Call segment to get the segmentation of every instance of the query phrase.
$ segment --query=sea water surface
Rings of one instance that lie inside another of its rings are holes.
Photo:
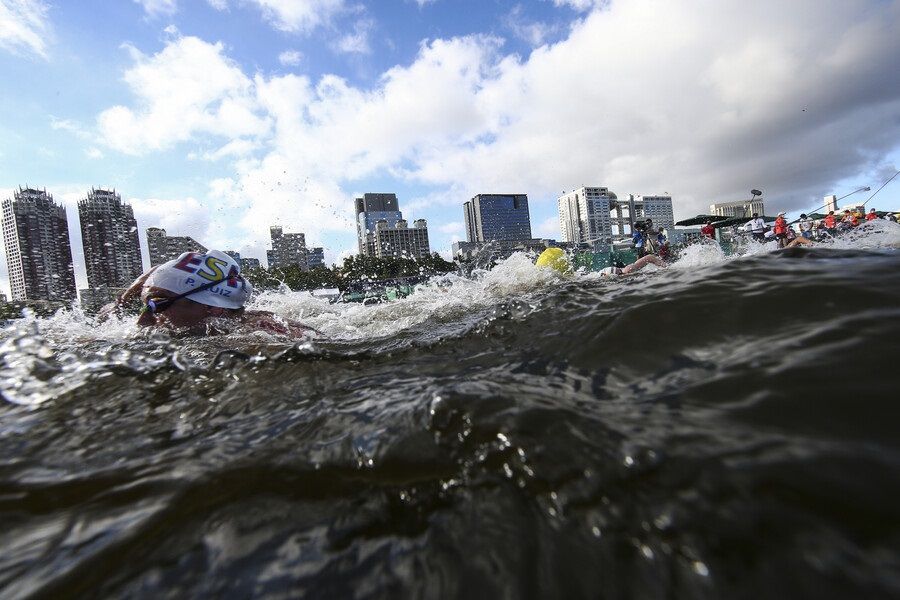
[[[727,258],[715,246],[692,246],[672,267],[609,281],[594,274],[561,277],[520,254],[472,278],[444,276],[400,301],[373,306],[327,304],[304,293],[266,293],[256,305],[315,326],[324,335],[301,343],[260,333],[187,338],[139,329],[128,319],[99,325],[75,311],[17,321],[0,332],[0,597],[297,598],[897,598],[900,594],[900,449],[898,442],[900,303],[900,225],[879,223],[833,245],[783,250],[756,246]]]

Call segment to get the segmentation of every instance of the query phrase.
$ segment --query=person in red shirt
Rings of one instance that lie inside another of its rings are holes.
[[[829,211],[828,215],[823,219],[826,231],[830,236],[834,237],[837,232],[837,224],[835,216],[833,211]]]
[[[711,239],[715,239],[715,230],[713,226],[712,221],[708,221],[701,229],[701,233],[702,235]]]
[[[780,211],[774,223],[773,232],[778,242],[779,247],[785,247],[787,243],[787,223],[785,219],[785,213]]]
[[[875,208],[872,208],[866,215],[865,219],[866,221],[870,221],[874,220],[878,218]]]

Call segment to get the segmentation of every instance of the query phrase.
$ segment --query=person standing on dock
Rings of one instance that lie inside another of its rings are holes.
[[[835,216],[833,210],[828,213],[824,220],[824,223],[826,231],[830,236],[834,237],[837,232],[837,224]]]
[[[765,242],[765,229],[766,229],[764,220],[760,217],[758,213],[753,213],[753,217],[749,222],[749,229],[754,240],[761,242]]]
[[[787,233],[787,225],[784,212],[779,212],[774,224],[773,231],[776,239],[777,239],[779,247],[785,247],[787,243],[786,235]]]
[[[867,222],[870,221],[874,220],[878,218],[875,208],[871,208],[869,212],[866,215],[865,219]]]
[[[803,237],[806,239],[812,239],[813,229],[814,222],[805,213],[800,215],[800,218],[798,224],[801,235]]]

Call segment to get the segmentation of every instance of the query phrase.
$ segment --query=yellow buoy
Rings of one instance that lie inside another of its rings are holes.
[[[551,268],[563,274],[567,274],[572,272],[572,267],[564,251],[559,248],[551,247],[543,251],[536,261],[536,266],[543,268]]]

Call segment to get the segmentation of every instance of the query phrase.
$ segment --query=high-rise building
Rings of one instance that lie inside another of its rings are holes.
[[[573,243],[592,243],[609,244],[612,240],[611,221],[610,212],[612,203],[617,200],[617,196],[605,187],[581,187],[558,197],[558,212],[562,241]]]
[[[710,214],[718,216],[733,217],[750,217],[754,212],[764,216],[764,202],[762,198],[755,198],[747,200],[710,204]]]
[[[68,302],[75,299],[76,292],[74,272],[65,207],[54,202],[52,196],[41,190],[20,187],[14,194],[14,198],[3,200],[2,226],[5,245],[12,300],[43,300]]]
[[[284,233],[281,226],[270,226],[270,232],[272,249],[267,251],[267,259],[269,268],[278,267],[282,268],[292,265],[298,265],[303,270],[309,270],[308,255],[308,250],[306,246],[304,233]]]
[[[312,269],[325,266],[324,253],[324,249],[321,247],[308,248],[307,262],[310,269]]]
[[[403,217],[399,207],[398,200],[395,193],[366,193],[361,197],[355,199],[355,221],[357,226],[358,244],[360,255],[376,256],[375,240],[376,224],[380,221],[385,221],[389,228],[395,226]]]
[[[631,212],[633,220],[641,220],[652,219],[654,227],[662,227],[668,231],[674,230],[674,214],[671,196],[657,196],[640,195],[631,199]]]
[[[147,242],[151,266],[155,266],[176,258],[186,252],[193,252],[204,253],[208,250],[201,244],[189,236],[168,236],[165,229],[150,227],[146,229]]]
[[[531,228],[527,194],[478,194],[469,201],[464,203],[464,213],[467,238],[469,242],[510,241],[531,239]]]
[[[137,226],[132,207],[128,204],[122,202],[120,195],[113,190],[92,189],[85,199],[78,201],[78,207],[87,278],[89,288],[110,287],[120,288],[129,286],[143,271]]]
[[[415,258],[427,256],[430,252],[426,219],[419,219],[414,222],[413,228],[409,228],[407,222],[401,219],[394,226],[390,226],[387,220],[379,220],[375,226],[375,256],[382,258],[388,257],[399,258]]]

